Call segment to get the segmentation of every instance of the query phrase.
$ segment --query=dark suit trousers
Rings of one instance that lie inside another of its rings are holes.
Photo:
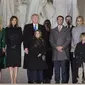
[[[28,83],[33,83],[33,74],[32,70],[27,69],[27,71]]]
[[[43,82],[43,70],[36,70],[34,71],[33,72],[33,78],[34,82],[39,83]]]
[[[76,60],[77,59],[73,58],[73,53],[71,51],[70,56],[71,67],[72,75],[72,83],[77,83],[77,77],[78,75],[77,76],[78,72],[78,68],[76,66]]]
[[[43,82],[43,70],[31,70],[27,69],[27,71],[28,83],[33,83],[34,82],[39,83]]]
[[[59,61],[55,61],[54,63],[55,71],[55,79],[56,83],[60,83],[60,81],[61,79],[61,83],[68,83],[68,80],[67,77],[68,79],[67,75],[67,71],[68,71],[66,66],[68,62],[68,60],[63,60]],[[60,69],[61,67],[61,71]],[[61,76],[60,77],[60,75],[61,75]]]

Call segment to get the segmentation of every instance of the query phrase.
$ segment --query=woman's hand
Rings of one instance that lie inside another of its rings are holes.
[[[3,47],[2,52],[4,52],[5,54],[6,50],[5,47],[4,49]]]

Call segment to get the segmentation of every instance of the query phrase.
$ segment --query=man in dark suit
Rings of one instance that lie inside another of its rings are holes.
[[[28,58],[28,54],[30,50],[32,42],[32,39],[34,35],[34,31],[39,30],[42,32],[42,37],[44,40],[45,41],[46,41],[46,37],[45,39],[46,34],[46,30],[44,26],[39,24],[38,21],[39,23],[39,16],[37,14],[33,14],[32,17],[32,23],[31,24],[27,24],[24,26],[23,39],[24,46],[25,52],[24,64],[24,68],[28,70],[27,71],[28,83],[33,83],[32,72],[33,71],[29,70],[27,66],[28,62],[27,63]]]
[[[70,37],[70,30],[67,28],[63,26],[63,22],[64,20],[63,16],[58,16],[57,18],[57,22],[58,26],[51,30],[50,40],[53,50],[53,59],[55,70],[55,79],[56,83],[60,83],[60,81],[63,83],[68,83],[67,74],[67,70],[66,66],[67,68],[67,63],[69,59],[69,51]],[[62,75],[62,79],[60,75],[60,73]],[[60,69],[61,67],[61,71]]]
[[[69,80],[69,73],[70,75],[69,71],[70,72],[69,68],[70,70],[70,63],[71,65],[72,77],[72,83],[76,83],[77,81],[77,77],[76,79],[77,75],[77,71],[75,65],[75,58],[73,57],[73,53],[71,51],[71,42],[69,46],[70,47],[69,50],[70,57],[67,68],[68,68],[68,76],[67,74],[68,78],[68,82]],[[68,14],[65,18],[66,24],[66,26],[69,30],[70,28],[71,37],[72,39],[72,30],[74,27],[72,24],[72,17],[69,15]]]

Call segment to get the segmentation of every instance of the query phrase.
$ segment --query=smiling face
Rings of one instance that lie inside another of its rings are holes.
[[[38,15],[33,15],[32,17],[32,21],[34,24],[38,24],[39,19]]]
[[[84,42],[85,42],[85,35],[82,35],[81,37],[81,41]]]
[[[77,25],[82,25],[83,24],[83,20],[80,18],[78,18],[77,21]]]
[[[36,31],[35,34],[34,34],[37,39],[39,39],[41,36],[41,32],[40,31]]]
[[[57,20],[58,25],[62,25],[64,20],[63,19],[62,17],[58,17]]]
[[[78,16],[80,17],[77,17],[76,22],[77,26],[80,26],[84,24],[84,20],[82,16]]]
[[[12,24],[14,27],[17,23],[17,19],[15,18],[13,18],[11,24],[12,22]]]

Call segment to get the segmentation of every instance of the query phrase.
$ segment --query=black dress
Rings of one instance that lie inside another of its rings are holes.
[[[20,67],[21,65],[21,46],[22,38],[22,34],[21,27],[15,27],[17,26],[14,27],[10,26],[12,27],[7,27],[6,30],[6,38],[7,52],[6,65],[8,67],[16,67],[14,66]]]
[[[32,70],[42,70],[47,68],[47,66],[45,62],[42,57],[45,53],[45,50],[44,41],[41,40],[43,39],[39,39],[33,38],[32,44],[30,45],[32,45],[30,49],[29,50],[29,54],[26,56],[24,57],[29,57],[26,59],[28,60],[24,62],[24,68],[26,68]],[[40,54],[42,55],[38,57],[39,54]],[[27,62],[27,63],[26,64],[26,62]]]

